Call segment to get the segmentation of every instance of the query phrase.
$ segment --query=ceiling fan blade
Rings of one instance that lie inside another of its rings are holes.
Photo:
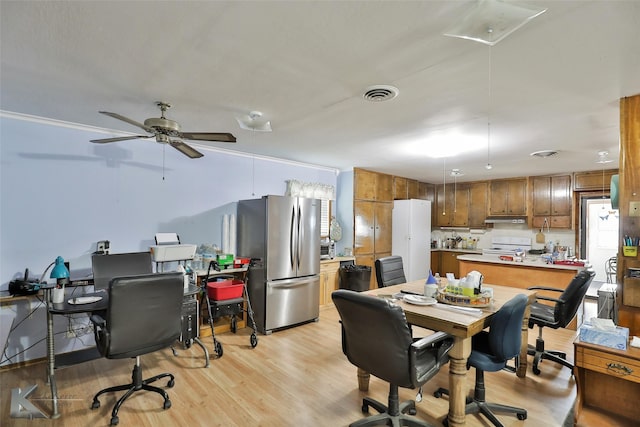
[[[133,135],[135,136],[131,136],[117,137],[100,139],[90,140],[90,142],[95,143],[109,143],[113,142],[129,140],[141,138],[150,138],[150,136],[146,135]]]
[[[181,137],[185,139],[205,141],[214,141],[236,143],[236,137],[230,133],[218,133],[196,132],[182,132]]]
[[[169,144],[174,148],[191,158],[198,158],[203,157],[203,154],[181,141],[177,140],[171,140]]]
[[[144,130],[151,133],[156,133],[155,129],[154,129],[134,120],[128,118],[119,114],[105,111],[99,111],[99,113],[104,114],[128,123]]]

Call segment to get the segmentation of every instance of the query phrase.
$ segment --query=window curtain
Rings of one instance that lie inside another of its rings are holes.
[[[285,195],[288,196],[297,197],[314,198],[324,200],[335,200],[335,186],[319,183],[308,183],[295,180],[286,180],[287,185]]]

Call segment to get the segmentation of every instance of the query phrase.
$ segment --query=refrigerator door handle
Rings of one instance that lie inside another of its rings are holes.
[[[304,238],[301,225],[302,212],[301,211],[300,205],[298,205],[298,209],[297,228],[298,229],[296,243],[297,241],[297,249],[296,251],[297,255],[296,254],[297,267],[298,271],[300,269],[301,249],[301,242]]]
[[[289,252],[290,264],[291,268],[295,270],[295,259],[294,261],[295,253],[295,243],[296,241],[294,232],[295,230],[295,207],[293,207],[291,214],[290,232],[289,239]]]

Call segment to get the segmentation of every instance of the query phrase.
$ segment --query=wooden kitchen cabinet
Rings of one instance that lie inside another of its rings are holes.
[[[436,226],[469,227],[470,203],[470,188],[469,184],[463,183],[461,184],[451,184],[444,186],[438,186],[436,189],[437,210],[436,215]],[[485,221],[483,216],[482,221]]]
[[[392,203],[359,201],[354,202],[355,225],[354,229],[355,235],[355,255],[371,253],[391,253],[391,247]]]
[[[490,182],[490,197],[489,214],[498,216],[503,215],[527,215],[527,178],[516,178],[514,179],[494,180]]]
[[[393,177],[394,193],[394,197],[393,195],[394,200],[403,200],[407,199],[408,195],[408,189],[407,191],[408,186],[407,179],[403,177],[395,176]]]
[[[610,170],[604,170],[604,175],[602,170],[598,171],[578,172],[574,172],[574,191],[602,191],[603,187],[608,191],[610,187],[611,176],[618,173],[618,169],[614,169]]]
[[[420,199],[420,189],[419,185],[420,183],[416,180],[407,179],[407,199]]]
[[[333,291],[339,288],[339,273],[340,263],[337,259],[336,261],[325,261],[321,262],[320,267],[320,305],[324,305],[332,303],[331,294]]]
[[[542,228],[543,224],[546,217],[551,228],[572,228],[572,206],[571,175],[560,175],[558,176],[537,176],[531,178],[532,188],[532,205],[533,220],[532,224],[534,228]]]
[[[472,228],[481,228],[485,227],[485,220],[487,215],[488,199],[488,182],[484,181],[475,182],[469,183],[468,226]]]
[[[441,253],[443,252],[436,250],[431,250],[430,255],[430,268],[433,275],[437,273],[439,273],[443,278],[444,276],[441,272],[440,266],[441,262]]]
[[[393,198],[394,187],[393,176],[357,168],[354,168],[354,200],[361,200],[382,201],[391,202]]]
[[[460,279],[460,270],[458,256],[467,254],[471,254],[471,253],[456,251],[440,251],[440,267],[439,272],[441,277],[445,277],[446,273],[453,273],[456,279]],[[433,273],[435,274],[435,270]]]

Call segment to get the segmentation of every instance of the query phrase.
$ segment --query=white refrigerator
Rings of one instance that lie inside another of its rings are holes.
[[[412,199],[408,200],[395,200],[392,215],[392,255],[402,256],[404,270],[407,281],[417,280],[428,277],[430,266],[431,215],[431,201]]]

